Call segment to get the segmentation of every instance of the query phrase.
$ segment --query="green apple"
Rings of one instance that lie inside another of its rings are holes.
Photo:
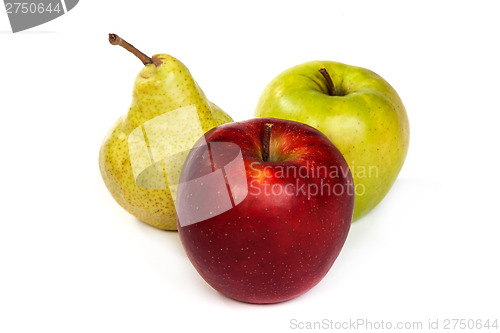
[[[376,206],[386,195],[395,181],[403,165],[409,147],[409,123],[405,108],[399,96],[389,83],[372,71],[362,68],[331,61],[312,61],[291,68],[283,72],[270,82],[262,94],[256,107],[255,116],[281,118],[305,123],[323,132],[341,152],[349,165],[353,176],[355,187],[355,200],[354,219],[358,219]]]

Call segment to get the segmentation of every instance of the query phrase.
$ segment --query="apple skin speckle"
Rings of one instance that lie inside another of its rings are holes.
[[[180,238],[190,260],[196,269],[209,285],[230,298],[249,303],[273,303],[285,301],[301,295],[316,285],[329,271],[340,252],[349,230],[354,208],[354,187],[350,172],[331,178],[282,176],[278,178],[271,167],[269,176],[260,182],[253,183],[251,163],[258,162],[258,168],[280,164],[297,166],[314,165],[335,166],[349,170],[346,162],[340,153],[323,134],[309,126],[289,121],[270,118],[258,118],[247,121],[220,126],[205,134],[204,139],[208,142],[234,142],[240,147],[246,172],[245,183],[240,185],[260,187],[261,193],[249,190],[244,200],[229,210],[200,222],[189,224],[178,224]],[[200,177],[200,170],[214,170],[213,165],[202,165],[195,151],[191,153],[185,163],[178,192],[178,198],[184,198],[186,193],[196,193],[199,189],[188,179]],[[271,142],[277,161],[259,162],[262,133],[265,122],[273,122]],[[314,184],[319,185],[321,181],[330,185],[339,184],[345,188],[344,194],[323,193],[312,196],[296,190],[303,184]],[[286,193],[264,195],[264,187],[271,184],[293,185],[292,194]],[[177,200],[178,211],[191,209],[192,202]],[[202,210],[209,211],[213,208],[206,201],[196,203]],[[205,163],[213,163],[205,159]]]
[[[274,78],[267,86],[260,97],[254,113],[255,117],[276,117],[305,123],[319,130],[326,135],[342,153],[351,168],[356,186],[360,186],[365,190],[357,191],[355,201],[354,220],[360,218],[376,206],[388,192],[395,181],[404,163],[409,147],[410,129],[408,115],[401,99],[392,86],[380,76],[367,69],[331,61],[310,61],[287,69]],[[327,82],[318,70],[322,68],[326,69],[339,92],[338,96],[332,96],[328,93]],[[358,176],[355,171],[364,168],[378,171]]]

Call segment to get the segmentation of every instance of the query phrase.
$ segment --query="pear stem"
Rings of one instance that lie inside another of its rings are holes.
[[[109,37],[109,42],[113,45],[118,45],[124,48],[133,54],[137,57],[142,61],[144,65],[152,64],[154,63],[153,59],[149,57],[140,51],[132,45],[117,35],[115,34],[111,34],[110,32]]]
[[[329,95],[332,96],[336,96],[336,90],[330,75],[326,69],[327,68],[322,68],[318,70],[322,74],[326,81]]]
[[[263,149],[262,158],[264,162],[268,162],[270,155],[270,138],[273,125],[272,123],[266,123],[265,126],[264,134],[263,139]]]

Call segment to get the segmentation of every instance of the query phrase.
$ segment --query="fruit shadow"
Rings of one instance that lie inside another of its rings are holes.
[[[422,215],[422,207],[427,207],[439,202],[438,197],[440,191],[444,188],[444,184],[440,181],[429,179],[407,178],[399,178],[386,196],[375,208],[365,215],[352,223],[346,243],[342,252],[347,255],[352,252],[367,250],[370,253],[376,245],[391,239],[399,229],[410,228],[416,216]]]
[[[139,250],[147,263],[158,275],[162,276],[161,280],[168,281],[172,278],[172,270],[171,268],[172,260],[181,261],[191,265],[180,240],[178,231],[167,231],[158,229],[136,218],[134,218],[135,226],[138,231],[137,241]],[[288,301],[276,303],[259,303],[257,304],[244,302],[230,298],[215,290],[200,277],[195,281],[190,281],[197,284],[196,288],[200,288],[199,292],[206,293],[209,298],[216,297],[221,304],[230,308],[239,307],[243,308],[254,307],[271,307],[286,303],[288,304],[293,303],[294,299]],[[197,274],[194,269],[181,273],[182,269],[177,272],[181,275],[188,274],[190,275]],[[167,258],[170,256],[174,256],[174,258]],[[174,278],[176,281],[179,277]]]
[[[251,303],[238,300],[229,297],[217,291],[215,291],[220,301],[225,305],[232,308],[238,307],[245,308],[251,307],[256,308],[264,307],[268,308],[273,307],[282,306],[286,304],[290,305],[296,301],[296,300],[301,298],[301,296],[297,297],[293,299],[274,303]],[[211,287],[207,285],[207,288],[211,288]]]
[[[167,253],[173,254],[177,257],[182,256],[187,258],[178,234],[178,230],[162,230],[154,227],[144,222],[139,219],[135,218],[135,226],[139,232],[140,236],[138,240],[142,246],[142,248],[147,250],[150,249],[155,251],[157,250],[168,251]],[[154,253],[150,253],[153,255]]]

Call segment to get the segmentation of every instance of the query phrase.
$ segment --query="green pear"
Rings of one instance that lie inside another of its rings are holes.
[[[376,206],[386,195],[395,181],[403,165],[409,147],[409,123],[405,108],[400,98],[392,86],[376,73],[366,69],[330,61],[312,61],[291,68],[281,73],[268,84],[258,102],[254,116],[281,118],[305,123],[323,132],[341,152],[349,165],[353,176],[355,187],[355,206],[353,219],[358,219]]]
[[[122,46],[138,57],[145,65],[136,78],[133,89],[133,99],[128,112],[119,118],[105,137],[100,150],[99,165],[102,177],[108,189],[114,198],[124,209],[144,222],[163,230],[177,230],[175,204],[176,188],[182,166],[189,150],[203,134],[214,127],[232,121],[229,115],[208,100],[184,64],[175,58],[165,54],[157,54],[150,58],[116,35],[110,33],[109,38],[110,44]]]

